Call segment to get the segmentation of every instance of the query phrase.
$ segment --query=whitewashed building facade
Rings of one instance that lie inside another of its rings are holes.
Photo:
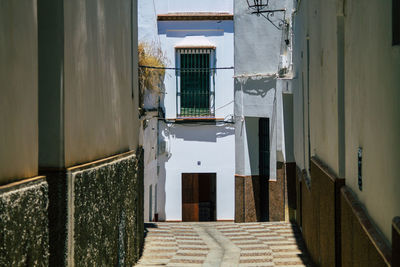
[[[158,130],[157,167],[151,171],[145,171],[145,219],[151,220],[157,213],[158,220],[175,221],[209,221],[234,219],[234,200],[235,142],[234,115],[234,84],[233,80],[234,50],[233,0],[214,1],[208,0],[203,1],[163,0],[148,1],[142,0],[139,4],[139,40],[160,47],[166,57],[167,68],[164,83],[165,89],[160,98],[160,107],[164,116],[158,119]],[[149,167],[154,164],[149,162]]]

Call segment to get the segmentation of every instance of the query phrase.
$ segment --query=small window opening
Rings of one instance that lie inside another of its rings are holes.
[[[212,59],[213,49],[178,49],[178,66],[180,67],[178,73],[179,80],[178,85],[178,93],[177,97],[178,109],[178,117],[214,117],[214,105],[213,82],[212,80],[214,72],[211,68],[212,64]]]

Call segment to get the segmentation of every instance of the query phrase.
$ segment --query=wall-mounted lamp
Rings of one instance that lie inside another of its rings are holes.
[[[269,1],[271,0],[246,0],[249,8],[251,10],[251,14],[255,14],[258,16],[262,16],[265,18],[278,29],[281,30],[287,27],[288,25],[287,20],[286,22],[285,17],[286,9],[269,9]],[[283,18],[279,18],[275,19],[275,13],[281,13],[283,14]]]

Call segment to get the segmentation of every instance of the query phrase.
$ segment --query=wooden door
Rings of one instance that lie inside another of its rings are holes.
[[[182,221],[215,221],[216,215],[216,173],[183,173],[182,176]]]
[[[198,174],[188,173],[183,173],[182,176],[182,221],[199,221],[199,178]]]
[[[259,166],[260,184],[259,182],[260,190],[260,214],[259,221],[269,221],[269,186],[270,164],[270,147],[269,124],[269,118],[260,118],[259,121]]]

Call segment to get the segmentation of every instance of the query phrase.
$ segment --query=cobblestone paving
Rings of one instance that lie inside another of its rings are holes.
[[[155,223],[146,225],[147,233],[142,257],[136,266],[242,266],[311,266],[304,248],[300,233],[294,226],[289,223],[282,222],[248,223],[237,224],[233,223],[209,222],[205,223]]]

